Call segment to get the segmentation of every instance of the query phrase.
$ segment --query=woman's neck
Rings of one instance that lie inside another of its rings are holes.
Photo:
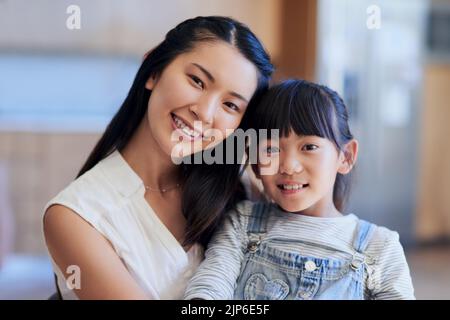
[[[171,161],[171,157],[163,152],[158,144],[154,139],[150,130],[146,115],[129,142],[122,152],[122,155],[127,162],[143,181],[145,185],[152,188],[163,189],[175,185],[179,182],[179,167]]]

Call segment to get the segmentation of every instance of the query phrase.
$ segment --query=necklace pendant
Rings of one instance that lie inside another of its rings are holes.
[[[149,191],[153,191],[157,192],[164,193],[168,191],[179,187],[181,185],[178,183],[174,186],[169,188],[157,189],[155,187],[155,189],[149,186],[145,185],[144,184],[145,189]]]

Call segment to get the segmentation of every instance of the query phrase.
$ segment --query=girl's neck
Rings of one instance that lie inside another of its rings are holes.
[[[153,137],[147,120],[147,116],[145,116],[130,141],[121,153],[124,158],[130,166],[142,180],[145,186],[149,186],[152,188],[162,189],[170,187],[179,183],[179,167],[172,162],[171,157],[163,152]]]
[[[330,218],[341,217],[344,215],[336,209],[336,208],[325,211],[317,211],[311,207],[311,208],[306,209],[295,213],[307,216],[323,218]]]
[[[306,209],[294,213],[298,214],[305,215],[313,217],[329,218],[338,217],[342,217],[343,215],[335,206],[333,201],[333,197],[332,193],[331,193],[311,206]]]

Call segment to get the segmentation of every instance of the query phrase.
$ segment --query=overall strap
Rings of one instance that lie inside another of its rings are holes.
[[[270,210],[270,204],[258,202],[258,203],[253,204],[251,215],[250,215],[247,228],[248,240],[247,248],[248,252],[253,253],[257,251],[263,236],[266,232],[266,227]]]
[[[258,202],[253,205],[251,214],[249,218],[247,229],[247,234],[262,234],[266,233],[266,228],[268,217],[270,210],[270,205],[262,202]]]
[[[372,259],[365,254],[365,252],[374,232],[376,227],[375,225],[364,220],[358,219],[358,226],[357,226],[353,241],[353,247],[355,251],[351,265],[353,269],[358,269],[362,263],[367,263],[372,264]]]
[[[371,223],[364,220],[359,219],[358,222],[357,230],[355,234],[355,236],[353,240],[353,246],[356,251],[360,253],[364,253],[371,239],[372,235],[375,230],[375,225]]]

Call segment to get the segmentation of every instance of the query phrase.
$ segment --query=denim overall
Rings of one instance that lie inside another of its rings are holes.
[[[268,217],[271,209],[271,204],[258,203],[253,206],[247,229],[249,241],[241,271],[234,294],[234,299],[245,300],[324,299],[351,299],[356,300],[371,299],[364,295],[368,265],[375,263],[372,258],[364,254],[366,248],[376,226],[360,219],[353,241],[353,252],[347,252],[349,259],[341,260],[324,259],[305,256],[299,254],[278,249],[283,242],[288,243],[290,239],[264,239]],[[271,246],[271,242],[276,242],[278,248]],[[325,248],[335,251],[338,249],[326,246]],[[310,243],[314,246],[318,244]]]

